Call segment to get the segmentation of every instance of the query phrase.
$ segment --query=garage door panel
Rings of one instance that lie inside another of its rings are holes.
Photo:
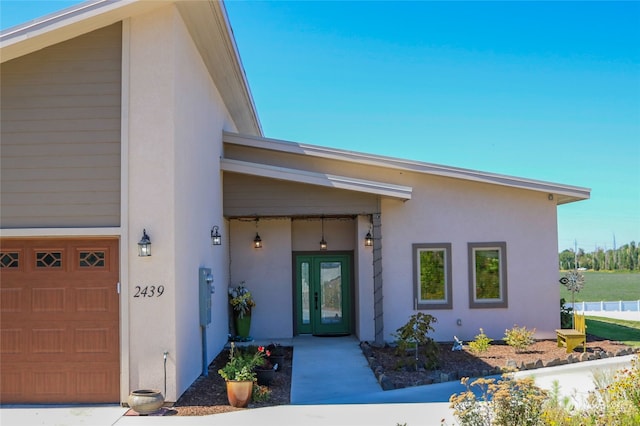
[[[25,296],[25,291],[20,288],[0,288],[0,314],[5,314],[16,313],[18,314],[23,311],[24,303],[23,299]]]
[[[0,347],[0,353],[2,356],[3,361],[6,361],[6,357],[13,355],[18,356],[24,356],[27,351],[26,345],[25,332],[24,328],[3,328],[1,331],[0,336],[2,344]]]
[[[37,288],[32,288],[31,293],[31,312],[34,314],[45,314],[60,313],[64,314],[66,310],[66,295],[68,290],[64,288],[47,288],[39,287]]]
[[[118,266],[118,241],[114,239],[69,239],[60,238],[43,240],[29,239],[0,239],[0,351],[2,355],[0,399],[3,403],[102,403],[119,401],[120,360],[119,339],[119,297],[116,288],[119,277]]]

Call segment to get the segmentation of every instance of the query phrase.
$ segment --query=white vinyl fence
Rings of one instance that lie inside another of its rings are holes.
[[[576,302],[575,305],[571,303],[566,303],[566,307],[573,307],[574,311],[581,312],[640,312],[640,299],[635,301],[610,301],[588,302]]]

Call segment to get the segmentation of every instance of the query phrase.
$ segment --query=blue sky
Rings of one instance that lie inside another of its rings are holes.
[[[228,1],[226,7],[265,136],[270,137],[591,188],[591,200],[558,206],[559,250],[577,246],[591,252],[596,247],[613,248],[633,241],[640,243],[640,2],[396,2]],[[74,1],[0,1],[2,29],[78,3]]]

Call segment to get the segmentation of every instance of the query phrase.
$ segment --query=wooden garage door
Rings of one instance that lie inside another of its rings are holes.
[[[118,275],[118,239],[46,239],[32,240],[2,239],[0,243],[0,325],[1,331],[0,354],[0,402],[5,403],[52,403],[119,402],[119,297],[117,291]]]

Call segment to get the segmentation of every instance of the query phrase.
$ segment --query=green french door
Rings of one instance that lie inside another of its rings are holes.
[[[296,300],[297,330],[298,334],[332,335],[349,334],[351,318],[351,256],[342,254],[310,255],[295,255],[296,271]]]

